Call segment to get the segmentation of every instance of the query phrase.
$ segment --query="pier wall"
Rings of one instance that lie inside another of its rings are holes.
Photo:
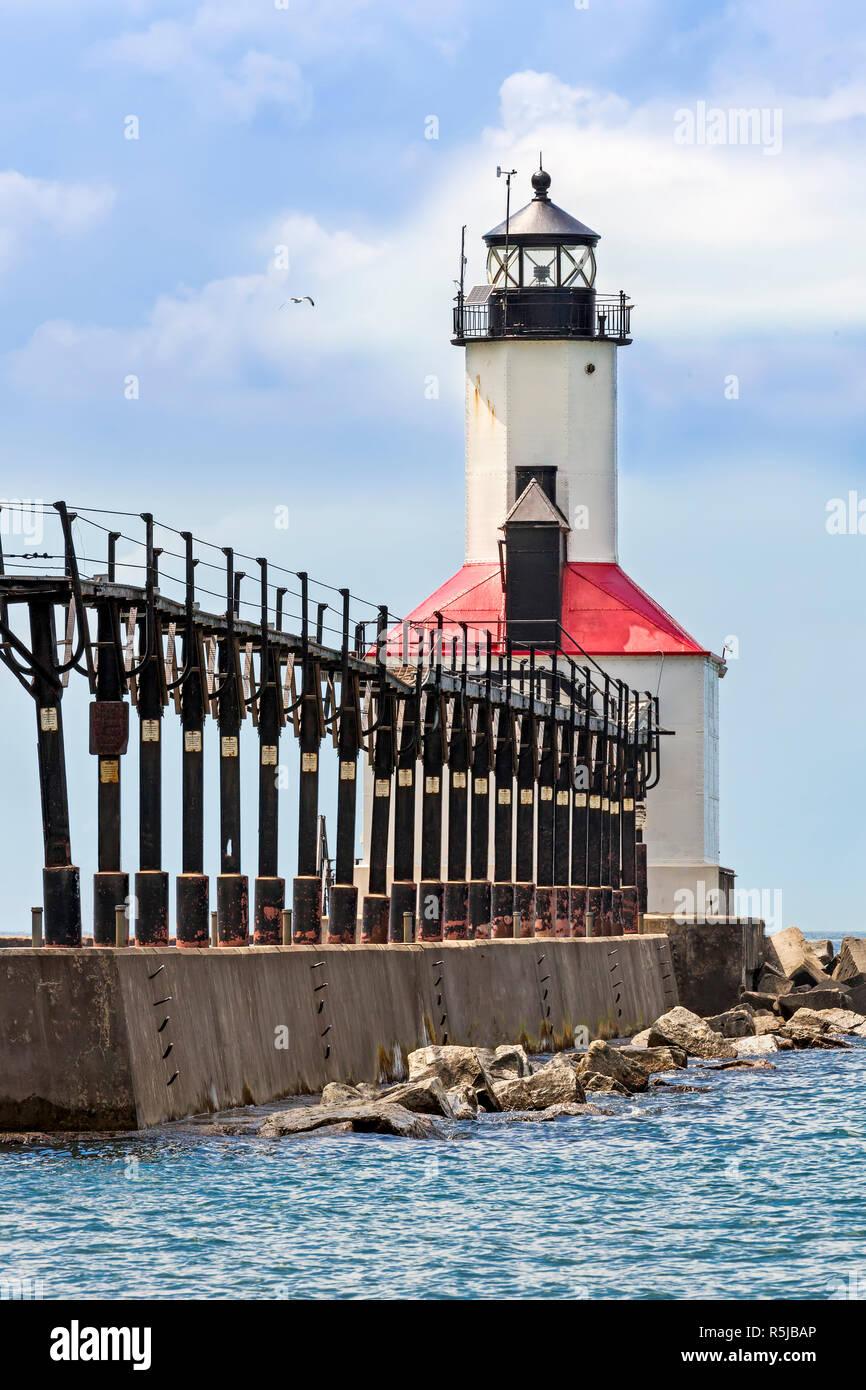
[[[742,989],[752,989],[764,958],[765,942],[765,922],[758,918],[718,918],[711,921],[680,920],[670,915],[645,914],[642,929],[651,934],[664,933],[669,940],[680,1003],[701,1016],[713,1016],[735,1005]]]
[[[143,949],[8,949],[0,954],[0,1129],[138,1129],[186,1115],[320,1091],[327,1081],[394,1081],[405,1077],[407,1052],[434,1041],[489,1046],[520,1040],[537,1051],[571,1046],[582,1027],[591,1038],[631,1035],[679,1001],[668,937],[647,935],[618,938],[499,940],[380,946],[303,946],[209,950]]]

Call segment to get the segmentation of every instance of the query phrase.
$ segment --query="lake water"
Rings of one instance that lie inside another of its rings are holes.
[[[348,1134],[274,1141],[209,1135],[202,1124],[184,1123],[126,1137],[90,1137],[23,1149],[0,1148],[0,1279],[41,1281],[44,1298],[466,1298],[817,1299],[866,1296],[866,1209],[862,1196],[866,1040],[853,1039],[852,1050],[782,1053],[775,1071],[712,1071],[690,1061],[687,1079],[707,1092],[677,1095],[660,1089],[630,1100],[598,1097],[599,1106],[614,1112],[530,1123],[494,1117],[451,1125],[443,1142]]]

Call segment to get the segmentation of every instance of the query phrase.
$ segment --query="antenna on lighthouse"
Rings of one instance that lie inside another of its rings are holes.
[[[509,241],[510,219],[510,201],[511,179],[517,174],[517,169],[505,170],[497,165],[496,178],[505,177],[506,183],[506,205],[504,261],[504,286],[503,309],[503,332],[507,331],[507,302],[509,271]]]

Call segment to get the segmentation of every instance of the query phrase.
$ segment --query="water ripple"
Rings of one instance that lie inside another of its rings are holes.
[[[784,1054],[776,1072],[690,1070],[690,1080],[710,1088],[707,1094],[652,1093],[629,1101],[603,1103],[615,1114],[568,1117],[549,1123],[506,1122],[500,1117],[454,1125],[447,1142],[411,1142],[375,1135],[338,1135],[268,1142],[251,1135],[215,1136],[195,1124],[167,1126],[135,1136],[77,1138],[24,1149],[0,1149],[0,1223],[5,1234],[0,1276],[43,1280],[45,1298],[495,1298],[804,1299],[837,1296],[852,1287],[866,1293],[862,1252],[866,1226],[859,1176],[866,1124],[860,1100],[866,1075],[866,1041],[849,1051]]]

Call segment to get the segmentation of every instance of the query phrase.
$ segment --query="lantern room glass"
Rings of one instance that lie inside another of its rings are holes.
[[[555,288],[558,282],[557,267],[557,249],[555,246],[523,247],[523,273],[522,282],[524,287],[535,288]]]
[[[563,287],[574,288],[591,288],[594,283],[596,270],[595,258],[591,248],[583,245],[573,245],[560,247],[560,283]]]
[[[519,285],[519,247],[508,247],[506,268],[506,252],[504,247],[494,247],[489,250],[487,266],[488,283],[497,288],[513,288]]]

